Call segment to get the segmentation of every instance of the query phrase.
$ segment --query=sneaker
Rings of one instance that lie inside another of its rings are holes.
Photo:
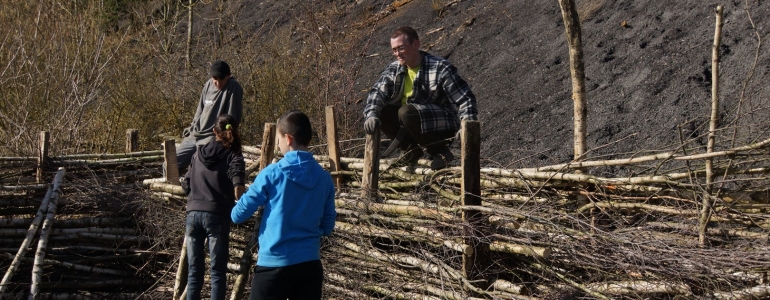
[[[447,167],[450,162],[454,160],[454,156],[448,148],[445,148],[437,154],[432,156],[432,161],[430,166],[432,170],[439,170]]]

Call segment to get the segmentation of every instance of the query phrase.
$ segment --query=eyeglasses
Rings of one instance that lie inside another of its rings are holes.
[[[399,47],[392,48],[392,52],[395,56],[395,54],[403,53],[408,45],[411,45],[409,44],[404,44],[406,45],[397,46]]]

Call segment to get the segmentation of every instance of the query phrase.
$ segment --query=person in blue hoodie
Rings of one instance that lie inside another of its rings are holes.
[[[281,160],[268,166],[260,172],[248,190],[237,202],[231,213],[233,223],[242,223],[252,216],[260,206],[264,206],[263,217],[259,226],[259,246],[258,257],[251,289],[250,299],[254,300],[281,299],[321,299],[323,276],[323,269],[320,259],[321,236],[329,236],[334,228],[336,215],[334,199],[335,189],[330,174],[320,166],[308,149],[312,133],[311,123],[304,113],[295,110],[287,113],[280,117],[277,124],[277,142],[279,150],[284,156]]]
[[[184,190],[188,195],[186,211],[186,243],[189,267],[188,272],[187,299],[201,299],[201,290],[203,285],[205,269],[205,252],[204,243],[208,238],[210,262],[211,299],[226,299],[226,276],[229,254],[228,250],[230,226],[229,216],[236,199],[244,193],[245,165],[241,150],[241,142],[238,132],[238,122],[236,118],[226,113],[218,116],[213,128],[215,138],[198,148],[192,159],[190,167],[181,183]]]

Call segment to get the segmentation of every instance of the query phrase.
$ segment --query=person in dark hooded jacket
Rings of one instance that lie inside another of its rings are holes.
[[[209,245],[211,288],[211,299],[226,299],[226,274],[229,255],[228,249],[230,226],[230,214],[235,202],[245,191],[245,164],[241,149],[241,142],[238,132],[238,121],[232,116],[224,113],[218,117],[213,129],[215,136],[214,140],[199,146],[192,159],[191,165],[182,182],[182,187],[188,195],[186,225],[186,243],[189,267],[188,274],[187,299],[200,299],[205,270],[205,261],[204,243],[207,238]]]
[[[323,282],[323,269],[320,259],[321,236],[330,236],[335,224],[335,188],[330,174],[320,166],[308,149],[312,134],[312,128],[308,117],[304,113],[294,110],[281,116],[277,125],[277,145],[284,157],[276,163],[271,164],[261,171],[247,192],[241,197],[232,211],[231,218],[236,223],[244,222],[253,215],[260,205],[265,207],[259,228],[259,251],[250,296],[251,300],[289,300],[321,299]]]

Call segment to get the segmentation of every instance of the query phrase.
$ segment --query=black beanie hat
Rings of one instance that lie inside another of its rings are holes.
[[[231,74],[230,68],[228,64],[222,60],[218,60],[213,63],[212,64],[210,70],[210,76],[213,77],[223,78]]]

